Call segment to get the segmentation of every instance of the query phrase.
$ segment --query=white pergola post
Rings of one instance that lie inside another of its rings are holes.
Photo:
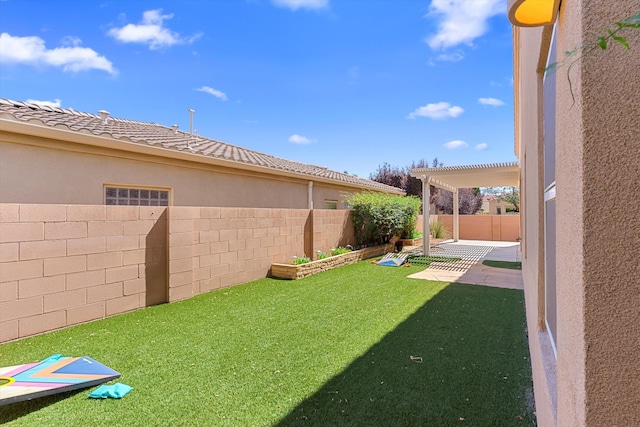
[[[313,181],[309,181],[308,184],[308,209],[313,210]]]
[[[429,183],[430,179],[429,176],[424,175],[421,177],[422,183],[423,209],[423,256],[429,256],[430,244],[430,217],[429,213],[430,190]]]
[[[457,187],[453,192],[453,238],[455,242],[459,242],[459,192]]]

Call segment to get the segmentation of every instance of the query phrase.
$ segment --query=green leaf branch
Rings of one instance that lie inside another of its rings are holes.
[[[597,36],[594,42],[588,43],[565,52],[565,58],[560,61],[552,63],[545,68],[544,72],[555,72],[563,66],[567,66],[567,78],[569,85],[570,93],[573,101],[575,104],[575,98],[570,77],[570,71],[577,62],[599,49],[606,50],[612,43],[616,43],[627,49],[631,48],[626,38],[621,35],[623,31],[631,29],[640,29],[640,12],[622,21],[614,22],[614,29],[604,28],[605,34]]]

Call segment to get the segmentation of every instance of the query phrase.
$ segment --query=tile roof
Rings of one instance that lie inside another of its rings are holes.
[[[19,121],[31,122],[51,127],[141,144],[183,151],[198,156],[206,156],[229,162],[229,168],[235,163],[248,164],[273,170],[297,174],[306,179],[321,178],[343,185],[386,192],[403,193],[400,189],[373,181],[334,171],[327,168],[288,160],[204,137],[154,123],[136,121],[108,116],[105,122],[100,115],[46,105],[16,101],[0,98],[0,118],[6,114]]]

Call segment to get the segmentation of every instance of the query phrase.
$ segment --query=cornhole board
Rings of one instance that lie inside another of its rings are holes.
[[[79,357],[62,357],[56,354],[40,362],[6,367],[0,367],[0,406],[12,403],[94,386],[121,377],[119,373],[87,356]]]
[[[383,266],[387,266],[398,267],[403,264],[406,260],[409,254],[400,254],[388,253],[378,261],[377,264]]]

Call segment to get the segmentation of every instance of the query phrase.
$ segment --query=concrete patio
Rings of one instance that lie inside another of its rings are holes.
[[[432,262],[427,269],[409,276],[410,278],[450,282],[454,282],[523,290],[522,271],[491,267],[481,264],[484,260],[507,261],[515,262],[520,261],[520,244],[516,242],[461,240],[454,242],[450,240],[437,245],[431,248],[431,256],[462,259],[450,262],[442,261]],[[415,248],[411,253],[421,252],[419,248]]]

